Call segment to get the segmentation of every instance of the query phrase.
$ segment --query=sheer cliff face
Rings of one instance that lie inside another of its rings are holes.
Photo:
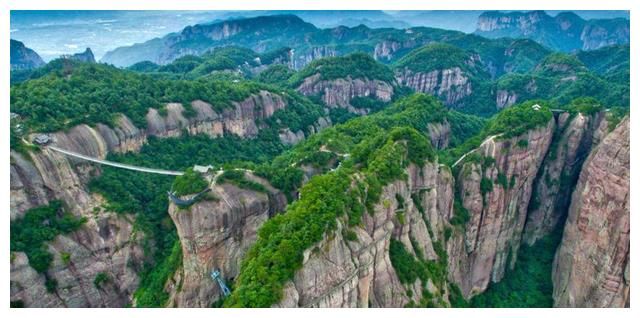
[[[47,275],[58,282],[57,292],[51,293],[47,292],[45,286],[45,276],[36,272],[30,265],[25,254],[21,252],[12,252],[11,271],[11,301],[20,300],[28,307],[121,307],[129,303],[129,297],[137,287],[138,281],[136,267],[142,264],[144,255],[141,244],[141,235],[135,233],[133,225],[135,218],[131,216],[125,216],[106,211],[101,207],[105,202],[99,195],[89,193],[84,184],[90,176],[98,173],[90,165],[73,163],[60,154],[45,149],[40,152],[32,153],[29,160],[17,153],[11,152],[11,219],[21,216],[29,208],[45,204],[54,198],[63,199],[72,214],[88,218],[86,224],[79,230],[68,235],[60,235],[48,244],[48,250],[54,258]],[[84,138],[92,136],[84,134],[87,130],[80,127],[68,133],[76,138],[58,139],[69,149],[78,150],[73,142],[86,142],[91,145],[86,152],[103,157],[105,148]],[[98,273],[105,273],[110,279],[98,289],[93,282]]]
[[[259,130],[256,120],[269,118],[275,111],[286,108],[286,104],[281,96],[265,91],[261,91],[240,102],[234,102],[233,107],[224,109],[220,112],[215,112],[211,105],[201,101],[192,101],[192,106],[196,113],[196,117],[187,119],[183,114],[184,109],[181,104],[171,103],[166,105],[167,116],[162,116],[156,109],[150,109],[146,117],[148,125],[147,133],[154,136],[167,137],[178,136],[182,134],[183,129],[187,130],[189,134],[196,134],[201,133],[216,137],[232,134],[242,137],[255,137]]]
[[[554,305],[558,307],[618,307],[629,306],[630,275],[629,271],[630,227],[629,193],[630,189],[630,122],[627,117],[594,149],[585,162],[573,195],[561,243],[555,257],[552,276],[554,284]]]
[[[171,203],[169,213],[175,224],[182,247],[183,260],[182,266],[167,285],[170,296],[168,307],[207,307],[220,298],[221,294],[218,284],[210,277],[212,270],[219,269],[227,283],[236,277],[240,268],[240,263],[248,249],[256,240],[257,231],[267,219],[286,207],[286,198],[282,193],[274,189],[265,181],[247,173],[246,177],[267,187],[268,194],[239,188],[230,184],[211,185],[211,193],[216,200],[203,200],[183,210]]]
[[[458,66],[450,69],[434,70],[426,73],[422,72],[414,72],[407,69],[401,72],[396,72],[396,78],[399,84],[409,87],[418,92],[432,94],[437,96],[448,106],[456,106],[459,101],[473,93],[473,87],[468,75],[463,72]]]
[[[47,204],[50,200],[59,199],[65,202],[70,212],[77,216],[85,216],[88,221],[80,230],[68,235],[60,235],[47,245],[54,258],[51,268],[47,272],[48,277],[58,280],[58,289],[56,293],[48,293],[44,285],[45,277],[30,267],[26,255],[21,252],[13,253],[11,265],[11,300],[22,300],[26,307],[123,307],[131,302],[131,296],[138,286],[138,270],[145,260],[141,245],[142,233],[134,230],[135,215],[120,215],[104,210],[105,200],[98,195],[89,191],[87,187],[88,181],[100,173],[99,168],[78,159],[74,159],[44,147],[40,151],[30,152],[28,156],[12,151],[10,155],[10,212],[12,221],[23,216],[28,209]],[[203,133],[213,136],[220,136],[230,133],[245,137],[255,136],[260,128],[255,120],[269,117],[277,110],[286,107],[284,100],[278,95],[263,91],[240,102],[219,114],[213,111],[211,105],[197,101],[193,103],[197,116],[186,120],[182,114],[182,106],[178,104],[167,104],[167,116],[159,116],[156,110],[151,109],[147,118],[149,127],[145,130],[135,127],[127,117],[120,117],[113,128],[100,124],[93,127],[82,125],[74,127],[68,131],[51,134],[54,144],[60,148],[102,159],[110,152],[137,151],[146,141],[148,135],[163,137],[180,135],[185,128],[190,134]],[[93,283],[97,273],[105,272],[110,280],[98,289]],[[63,261],[62,255],[70,254],[70,261]]]
[[[457,231],[448,244],[449,260],[449,272],[452,280],[458,283],[464,295],[469,296],[484,291],[490,282],[497,282],[501,280],[506,269],[514,264],[524,227],[535,178],[551,142],[555,125],[554,119],[544,127],[532,130],[521,136],[504,140],[499,137],[488,138],[476,151],[482,158],[480,163],[473,159],[463,163],[456,178],[456,187],[462,206],[468,210],[470,218],[463,231]],[[526,140],[526,146],[519,146],[525,143],[519,140]]]
[[[356,108],[350,104],[351,100],[355,97],[370,97],[385,102],[390,102],[394,93],[393,85],[379,80],[373,80],[356,78],[356,79],[349,78],[330,80],[321,80],[321,74],[316,74],[305,79],[303,83],[296,90],[306,96],[311,96],[320,95],[323,101],[327,106],[344,108],[353,113],[362,114],[367,114],[369,109]]]
[[[598,144],[607,130],[607,122],[605,118],[605,113],[601,112],[591,115],[578,114],[572,117],[567,113],[561,114],[558,119],[556,138],[547,155],[535,186],[535,195],[529,209],[524,236],[525,243],[531,245],[544,236],[550,234],[566,216],[572,193],[583,163],[593,147]]]
[[[52,134],[53,143],[60,148],[102,159],[110,152],[138,151],[149,136],[163,137],[178,136],[185,130],[190,134],[203,133],[215,137],[231,134],[249,138],[258,134],[260,128],[256,121],[270,117],[274,112],[287,106],[281,96],[266,91],[262,91],[240,102],[234,103],[234,107],[226,109],[219,113],[215,112],[210,104],[195,100],[192,105],[196,113],[195,117],[186,119],[183,114],[183,107],[179,104],[167,104],[166,108],[167,112],[166,116],[161,116],[156,109],[148,109],[146,130],[137,128],[125,115],[120,117],[113,128],[100,124],[93,127],[86,125],[79,125],[72,128],[67,132],[60,132]],[[28,159],[17,153],[11,152],[11,218],[21,215],[28,209],[43,204],[54,198],[62,199],[67,202],[70,208],[80,211],[82,206],[94,201],[85,189],[85,184],[96,172],[84,162],[44,148],[39,152],[32,152]],[[323,121],[319,128],[329,124]]]
[[[448,288],[446,284],[438,284],[432,281],[422,282],[418,279],[412,284],[402,284],[392,265],[389,254],[390,240],[394,239],[401,242],[406,250],[415,255],[421,254],[428,260],[437,260],[438,256],[434,250],[434,243],[443,241],[443,230],[451,214],[452,206],[452,178],[450,170],[436,164],[426,164],[423,168],[411,164],[407,170],[408,177],[407,181],[396,181],[384,187],[379,203],[375,206],[373,214],[365,214],[362,227],[352,228],[356,235],[356,239],[347,240],[343,235],[344,222],[340,222],[337,230],[329,235],[315,246],[306,250],[302,267],[291,281],[286,284],[282,299],[277,307],[402,307],[412,300],[417,303],[422,297],[422,288],[423,282],[431,294],[441,295],[443,303],[448,303]]]

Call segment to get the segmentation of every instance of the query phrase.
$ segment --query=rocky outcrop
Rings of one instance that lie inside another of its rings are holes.
[[[309,64],[311,62],[318,59],[326,57],[333,57],[338,55],[338,54],[334,47],[328,46],[319,46],[315,47],[311,47],[303,53],[297,55],[293,54],[292,64],[292,68],[298,70]]]
[[[446,149],[449,145],[449,141],[451,133],[451,128],[449,122],[446,120],[440,123],[429,123],[427,126],[428,133],[432,146],[437,149]]]
[[[45,63],[42,59],[36,52],[31,49],[26,47],[22,42],[16,40],[10,39],[10,70],[26,70],[36,68],[45,64]]]
[[[431,94],[437,96],[448,106],[457,106],[461,100],[473,93],[473,87],[468,75],[463,72],[458,66],[453,68],[440,70],[434,70],[426,73],[422,72],[416,72],[406,69],[396,72],[396,79],[399,84],[412,88],[414,91]]]
[[[328,235],[319,243],[305,251],[302,267],[286,285],[279,307],[403,307],[411,301],[417,304],[423,295],[422,284],[434,295],[440,295],[443,304],[448,303],[448,286],[434,281],[422,282],[418,279],[415,283],[406,285],[401,283],[392,265],[389,253],[390,243],[392,238],[402,243],[407,251],[415,255],[423,255],[428,260],[438,260],[434,245],[444,241],[442,232],[452,214],[452,177],[449,169],[434,163],[428,163],[422,167],[411,165],[407,168],[408,180],[392,182],[383,188],[380,202],[376,204],[372,215],[365,213],[362,226],[348,229],[355,232],[356,238],[348,241],[343,235],[346,231],[344,221],[339,221],[337,230]]]
[[[305,133],[301,130],[299,130],[294,133],[288,128],[284,128],[279,133],[279,138],[282,143],[286,145],[294,145],[306,138]],[[327,115],[327,117],[319,117],[314,125],[310,125],[307,129],[310,135],[315,134],[332,125],[331,119]]]
[[[629,43],[630,33],[629,20],[619,18],[611,20],[609,24],[601,24],[596,21],[592,21],[586,24],[580,35],[580,39],[582,42],[582,50],[593,50],[607,46]]]
[[[93,53],[90,48],[86,48],[85,52],[77,53],[72,55],[64,56],[65,57],[69,59],[87,63],[94,63],[96,62]]]
[[[493,38],[505,37],[520,38],[528,38],[554,49],[569,52],[577,50],[593,50],[609,45],[630,43],[630,27],[629,20],[624,18],[584,20],[573,12],[562,12],[553,17],[542,11],[520,12],[502,12],[494,11],[484,13],[478,18],[476,33],[483,36]]]
[[[185,129],[190,134],[206,134],[213,137],[219,137],[230,133],[242,137],[254,137],[259,133],[258,121],[270,117],[275,111],[286,108],[286,104],[281,96],[266,91],[261,91],[240,102],[232,102],[233,106],[218,112],[209,104],[202,101],[195,101],[191,103],[196,115],[192,118],[187,119],[183,114],[184,110],[182,104],[170,103],[165,106],[166,116],[162,116],[158,110],[150,109],[146,116],[147,124],[147,134],[162,137],[174,137],[182,134]]]
[[[423,44],[422,41],[418,41],[415,39],[410,39],[405,41],[399,42],[400,41],[385,40],[380,42],[375,45],[373,55],[374,59],[382,61],[390,61],[397,58],[397,52],[403,50],[411,49]],[[410,29],[405,31],[405,32],[410,34],[411,30]]]
[[[105,211],[103,207],[106,203],[99,195],[90,192],[87,187],[89,180],[100,173],[99,168],[92,164],[56,152],[44,146],[38,151],[30,151],[27,155],[11,151],[10,208],[11,221],[21,217],[28,209],[46,204],[55,198],[64,201],[73,215],[86,217],[89,221],[79,230],[69,235],[59,236],[47,245],[55,261],[45,275],[58,281],[58,292],[48,294],[44,286],[45,276],[32,270],[24,253],[14,253],[11,269],[11,301],[21,300],[27,307],[121,307],[131,303],[131,296],[138,284],[137,272],[144,261],[144,254],[141,247],[142,234],[134,229],[135,217],[119,215]],[[179,104],[167,104],[165,116],[160,116],[157,110],[150,108],[147,118],[147,129],[139,129],[125,116],[119,117],[112,127],[101,124],[91,127],[87,125],[78,125],[67,131],[50,134],[53,144],[63,149],[101,159],[111,152],[137,151],[146,141],[148,136],[168,137],[181,135],[185,129],[189,134],[204,133],[213,136],[220,136],[230,133],[245,137],[254,137],[261,127],[256,121],[267,118],[287,106],[281,96],[266,91],[262,91],[217,113],[211,105],[198,101],[191,103],[197,115],[187,120],[183,115],[183,107]],[[108,283],[98,289],[93,283],[96,275],[103,272],[109,277]],[[68,260],[61,260],[68,253]]]
[[[234,107],[225,109],[220,113],[216,113],[210,105],[201,101],[195,101],[191,104],[197,114],[192,118],[187,119],[182,115],[183,107],[179,104],[171,103],[166,106],[167,115],[162,117],[156,109],[150,109],[147,115],[147,130],[137,128],[126,116],[120,116],[112,127],[102,124],[91,127],[87,125],[78,125],[65,132],[58,132],[50,135],[54,145],[60,148],[93,157],[103,159],[111,152],[137,151],[146,141],[148,136],[166,137],[181,135],[184,129],[191,134],[203,133],[215,137],[230,133],[243,137],[254,137],[260,129],[256,121],[270,117],[276,111],[286,107],[284,100],[278,95],[266,91],[262,91],[242,101],[234,103]],[[95,171],[78,159],[70,158],[45,148],[38,152],[30,152],[29,158],[12,151],[11,156],[11,215],[13,219],[28,209],[45,203],[54,198],[62,199],[73,207],[80,206],[92,200],[83,187]],[[319,120],[317,125],[319,130],[329,124],[326,120]]]
[[[369,109],[356,108],[349,103],[355,97],[371,97],[386,102],[391,101],[394,91],[393,86],[389,83],[378,80],[371,80],[358,78],[354,79],[350,77],[332,80],[321,80],[321,74],[316,74],[305,79],[301,85],[296,90],[306,96],[315,95],[320,95],[324,103],[330,107],[338,107],[345,108],[351,112],[359,114],[364,114],[368,113]]]
[[[144,256],[140,240],[142,235],[134,231],[134,217],[119,215],[102,209],[104,202],[99,195],[90,193],[84,184],[96,172],[90,165],[79,163],[73,163],[62,155],[47,149],[37,152],[31,152],[28,158],[11,151],[11,220],[22,216],[27,209],[47,203],[54,198],[61,199],[68,203],[67,208],[73,215],[85,217],[87,221],[79,230],[65,236],[61,235],[47,244],[49,251],[54,257],[51,267],[46,272],[46,276],[57,281],[58,287],[55,293],[46,292],[45,284],[45,275],[37,273],[30,265],[25,254],[21,252],[12,253],[10,281],[11,281],[11,301],[21,301],[26,307],[122,307],[130,302],[130,296],[138,285],[138,279],[136,267],[141,265]],[[68,133],[75,138],[58,138],[59,142],[76,151],[76,142],[82,144],[83,138],[89,136],[81,126]],[[86,142],[91,145],[87,150],[98,156],[104,154],[105,148],[96,143]],[[100,272],[107,275],[108,281],[100,287],[94,285],[94,279]]]
[[[210,194],[214,197],[196,203],[188,208],[180,208],[171,203],[169,213],[176,226],[183,253],[182,266],[176,273],[172,281],[168,283],[168,290],[170,294],[169,307],[207,307],[220,298],[221,292],[218,285],[210,276],[212,269],[218,269],[227,282],[232,281],[238,274],[242,260],[249,247],[253,245],[257,238],[257,231],[265,221],[276,213],[283,210],[286,205],[286,198],[282,193],[274,189],[265,181],[246,173],[245,177],[262,184],[268,189],[268,194],[240,188],[231,184],[212,185]]]
[[[554,137],[554,141],[546,157],[535,185],[534,197],[530,205],[523,239],[527,244],[532,245],[539,239],[551,233],[561,221],[565,219],[571,196],[583,163],[593,146],[597,145],[607,128],[604,111],[591,115],[586,115],[579,113],[573,116],[568,113],[559,114],[557,131]]]
[[[448,242],[447,248],[449,256],[449,273],[451,280],[457,283],[466,297],[479,293],[485,290],[490,282],[497,282],[501,280],[507,268],[514,266],[527,214],[527,209],[532,192],[535,178],[551,143],[555,124],[554,120],[550,120],[546,126],[528,132],[521,136],[503,140],[498,136],[487,139],[475,153],[475,159],[465,159],[456,177],[456,189],[461,205],[469,211],[470,219],[461,231],[457,231]]]
[[[629,262],[630,236],[630,120],[626,118],[594,149],[585,162],[573,195],[561,243],[555,256],[552,275],[554,288],[553,297],[555,307],[629,307],[630,275]]]
[[[496,96],[496,105],[498,109],[502,109],[503,108],[508,107],[514,104],[518,101],[518,94],[514,92],[512,92],[505,90],[498,90]]]

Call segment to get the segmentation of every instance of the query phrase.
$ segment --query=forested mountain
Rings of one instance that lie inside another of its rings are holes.
[[[112,51],[99,64],[93,61],[91,51],[50,61],[47,65],[12,73],[10,106],[11,236],[11,307],[382,307],[620,307],[629,306],[629,45],[617,45],[568,53],[524,38],[486,38],[477,34],[420,27],[400,29],[358,26],[320,29],[293,15],[274,15],[196,25],[155,40]],[[138,167],[168,175],[122,169],[122,164]]]

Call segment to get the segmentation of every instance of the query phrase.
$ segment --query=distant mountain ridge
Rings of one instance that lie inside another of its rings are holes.
[[[16,40],[10,39],[10,70],[26,70],[36,68],[45,64],[41,57],[33,50],[25,46],[22,42]]]
[[[585,20],[573,12],[562,12],[553,17],[543,11],[517,12],[507,12],[492,11],[484,13],[479,17],[475,34],[491,38],[507,37],[518,38],[529,38],[553,49],[567,52],[579,50],[592,50],[611,45],[627,44],[630,40],[630,24],[628,19],[622,18]]]
[[[106,53],[100,61],[122,67],[145,61],[163,65],[185,55],[201,55],[216,47],[229,46],[245,47],[260,53],[285,47],[292,47],[293,55],[292,66],[298,70],[317,58],[347,54],[356,51],[363,51],[382,61],[389,62],[396,60],[413,48],[433,42],[462,42],[472,36],[464,32],[423,27],[414,27],[405,29],[389,28],[372,28],[362,25],[350,27],[342,26],[327,29],[319,28],[294,14],[282,14],[233,19],[189,26],[181,31],[130,46],[120,47]],[[508,37],[530,39],[550,48],[566,52],[597,49],[608,45],[629,43],[629,21],[624,18],[586,20],[571,12],[563,12],[553,17],[542,11],[526,12],[485,12],[479,17],[477,35],[490,38]]]

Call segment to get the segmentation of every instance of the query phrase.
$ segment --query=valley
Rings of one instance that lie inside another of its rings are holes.
[[[469,33],[425,27],[371,28],[363,25],[320,28],[293,14],[236,18],[195,25],[147,42],[114,49],[96,62],[90,49],[45,63],[21,42],[11,40],[11,125],[10,129],[11,307],[629,307],[630,198],[630,52],[627,20],[618,17],[604,27],[601,20],[579,20],[562,13],[552,19],[542,11],[510,15],[518,22],[545,14],[539,27],[561,38],[556,24],[570,18],[583,29],[615,26],[628,31],[587,39],[569,48],[531,37],[494,13],[480,14],[477,33]],[[231,292],[226,295],[211,274],[216,270]],[[46,145],[33,141],[46,135]]]

